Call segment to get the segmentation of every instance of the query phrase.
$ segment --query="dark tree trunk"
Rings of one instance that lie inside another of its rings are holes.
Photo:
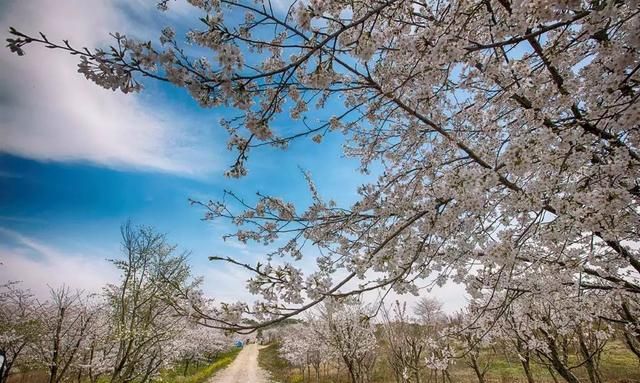
[[[551,363],[551,364],[558,374],[569,383],[581,383],[580,381],[567,366],[565,362],[568,348],[564,339],[561,344],[562,354],[560,354],[557,344],[553,337],[545,331],[542,331],[546,339],[546,342],[550,351],[550,355],[543,354]]]
[[[567,367],[557,356],[551,357],[551,362],[554,368],[559,375],[569,383],[581,383],[580,381]]]
[[[535,383],[535,379],[534,378],[531,370],[529,357],[525,357],[524,360],[521,360],[521,363],[525,372],[526,377],[528,383]]]
[[[59,362],[60,340],[62,328],[62,324],[65,314],[65,308],[61,307],[59,310],[53,342],[53,353],[51,363],[49,370],[50,374],[49,379],[49,383],[56,383],[57,379],[58,372],[59,366]]]
[[[477,358],[474,356],[470,356],[471,366],[475,373],[478,380],[478,383],[485,383],[484,377],[485,373],[479,366],[478,363]]]
[[[0,383],[5,383],[9,380],[8,379],[12,365],[12,361],[11,363],[7,363],[5,364],[5,368],[1,375],[0,376]]]
[[[580,350],[582,355],[585,360],[585,367],[587,370],[590,382],[593,383],[601,383],[601,380],[596,361],[597,351],[590,353],[584,338],[583,334],[579,332],[578,335]]]
[[[183,372],[183,376],[187,377],[188,370],[190,363],[191,360],[189,359],[187,359],[185,365],[184,371]]]
[[[555,383],[559,383],[558,380],[555,375],[553,368],[551,366],[547,366],[547,370],[548,370],[554,382]]]

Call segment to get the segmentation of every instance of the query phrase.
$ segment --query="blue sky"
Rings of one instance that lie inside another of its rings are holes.
[[[138,224],[151,225],[168,235],[170,240],[191,253],[191,260],[195,273],[205,276],[205,290],[223,300],[250,299],[243,287],[247,274],[231,267],[206,261],[209,255],[229,255],[250,262],[260,259],[266,251],[262,247],[222,241],[221,236],[232,229],[226,223],[201,221],[203,210],[189,206],[188,198],[203,200],[219,198],[226,188],[250,199],[258,192],[279,196],[303,208],[310,201],[300,168],[310,171],[320,193],[344,206],[356,200],[356,187],[367,179],[357,172],[357,163],[342,156],[342,137],[338,134],[329,135],[319,146],[307,138],[296,142],[286,151],[265,147],[252,152],[249,162],[249,176],[239,180],[226,179],[223,174],[236,155],[226,150],[226,133],[219,125],[220,118],[234,115],[230,109],[203,110],[183,91],[167,84],[145,82],[146,89],[140,94],[127,96],[96,87],[76,72],[76,58],[32,46],[25,57],[12,56],[7,49],[0,56],[0,262],[0,280],[21,280],[39,295],[47,295],[47,285],[55,286],[63,283],[88,290],[97,290],[101,285],[118,277],[105,259],[117,256],[119,249],[119,226],[128,219]],[[45,31],[52,40],[68,39],[80,46],[100,46],[108,42],[108,31],[130,32],[155,41],[162,26],[173,24],[180,30],[197,17],[184,2],[176,2],[172,12],[164,14],[156,11],[152,0],[70,0],[54,4],[46,0],[9,0],[0,4],[0,28],[7,32],[9,25],[30,33]],[[446,293],[454,298],[444,307],[457,308],[460,304],[460,288]]]
[[[5,264],[0,270],[3,279],[23,280],[38,292],[47,285],[63,282],[73,284],[76,270],[59,270],[51,263],[60,262],[58,258],[47,259],[47,252],[99,265],[84,272],[100,274],[107,266],[101,260],[118,255],[119,225],[129,219],[138,224],[151,225],[168,234],[171,241],[192,252],[191,259],[197,273],[204,274],[210,286],[217,285],[218,269],[228,273],[226,266],[210,264],[206,259],[209,255],[231,255],[253,261],[264,252],[263,248],[223,242],[220,237],[231,228],[226,224],[201,221],[203,210],[189,205],[188,199],[217,199],[227,188],[251,199],[258,192],[280,196],[303,207],[308,201],[307,189],[300,168],[310,171],[323,195],[346,203],[354,200],[356,187],[363,180],[356,172],[356,163],[341,157],[341,136],[335,134],[319,146],[310,140],[299,141],[285,151],[265,147],[254,152],[249,163],[249,175],[241,180],[226,179],[222,173],[233,162],[234,154],[226,150],[226,133],[219,125],[219,118],[232,115],[233,111],[223,109],[203,110],[183,91],[167,84],[145,82],[146,90],[138,95],[126,96],[95,87],[76,73],[75,59],[35,47],[19,58],[9,55],[8,50],[1,55],[0,132],[3,137],[0,144],[0,256]],[[173,14],[158,13],[150,2],[70,1],[53,9],[47,1],[23,2],[15,0],[2,4],[2,29],[6,31],[10,25],[28,32],[45,31],[51,39],[69,38],[79,44],[102,44],[108,30],[130,31],[153,39],[163,25],[176,23],[175,16],[190,20],[193,15],[179,5]],[[223,294],[243,296],[241,280]],[[30,275],[39,266],[51,276],[33,279]],[[96,276],[96,281],[80,287],[91,288],[107,279]],[[15,261],[23,257],[28,263]]]

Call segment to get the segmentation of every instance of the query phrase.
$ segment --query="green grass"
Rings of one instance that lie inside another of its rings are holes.
[[[640,383],[640,364],[635,356],[620,342],[611,342],[606,346],[602,356],[601,369],[605,383]],[[300,369],[295,368],[279,356],[278,352],[279,344],[273,344],[261,350],[258,357],[260,366],[265,370],[269,371],[274,382],[283,383],[301,383],[303,379]],[[507,358],[502,355],[492,356],[489,369],[485,377],[486,383],[525,383],[526,379],[523,368],[516,356]],[[474,383],[478,381],[472,369],[461,360],[451,367],[450,373],[453,381],[457,383]],[[377,364],[372,383],[384,383],[393,382],[392,372],[383,355],[379,355]],[[545,366],[532,361],[531,368],[537,383],[554,383],[553,379]],[[321,383],[328,382],[348,382],[347,376],[342,376],[337,379],[333,376],[321,378]],[[588,382],[588,378],[585,368],[578,368],[573,371],[583,382]],[[564,381],[558,377],[559,382]]]
[[[160,376],[156,381],[164,383],[203,383],[206,381],[216,373],[231,364],[241,350],[240,348],[235,348],[232,350],[221,354],[212,362],[206,365],[188,371],[186,376],[183,375],[184,369],[184,365],[179,365],[172,369],[163,371]]]
[[[607,344],[602,355],[601,366],[601,371],[605,382],[612,383],[640,383],[640,365],[637,358],[620,342],[614,341]],[[486,376],[486,381],[492,383],[513,383],[526,382],[524,371],[518,359],[514,356],[508,360],[502,355],[493,358]],[[467,366],[463,362],[459,362],[451,368],[451,374],[454,381],[462,383],[478,382],[472,369]],[[550,383],[554,381],[546,366],[531,361],[531,369],[537,383]],[[584,382],[589,382],[586,368],[580,367],[573,370],[574,374]],[[556,375],[560,382],[565,381]]]
[[[278,352],[279,348],[279,344],[275,343],[264,348],[259,351],[258,360],[259,366],[270,373],[271,378],[274,382],[283,383],[300,383],[304,381],[302,375],[298,369],[294,369],[288,362],[280,357]]]
[[[183,376],[185,364],[177,364],[174,368],[161,371],[160,376],[152,381],[160,383],[204,383],[217,372],[231,364],[241,350],[240,348],[235,348],[227,352],[219,354],[214,360],[209,363],[190,367],[187,372],[187,376]],[[45,383],[49,380],[47,373],[43,371],[31,371],[20,374],[17,374],[10,377],[8,383]],[[109,376],[104,376],[98,379],[98,383],[105,383],[109,381]]]

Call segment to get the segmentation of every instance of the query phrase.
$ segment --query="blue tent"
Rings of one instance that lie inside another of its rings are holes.
[[[235,346],[241,348],[243,347],[244,343],[240,340],[236,340],[235,342]]]

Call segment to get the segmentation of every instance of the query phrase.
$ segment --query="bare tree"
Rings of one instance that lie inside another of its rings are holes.
[[[424,296],[419,299],[414,308],[414,312],[415,314],[421,322],[427,325],[434,326],[442,323],[446,320],[446,316],[442,309],[442,302],[441,302],[435,298],[427,296]]]

